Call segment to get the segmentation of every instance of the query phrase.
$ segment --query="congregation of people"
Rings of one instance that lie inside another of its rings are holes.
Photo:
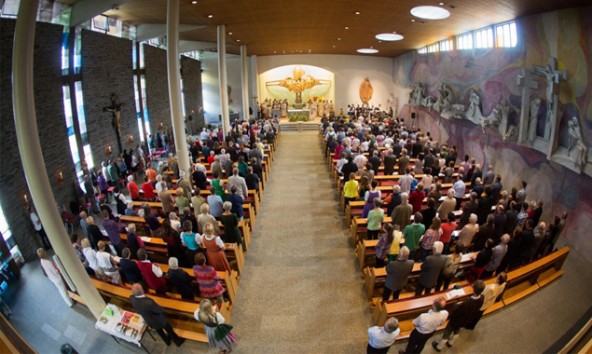
[[[141,146],[129,152],[124,150],[119,156],[102,164],[99,170],[90,169],[77,193],[78,199],[70,203],[71,210],[61,207],[62,217],[70,232],[72,245],[90,277],[117,285],[130,285],[132,292],[130,301],[169,346],[172,341],[179,346],[184,341],[176,335],[157,304],[144,295],[148,293],[165,296],[174,292],[186,301],[202,301],[194,319],[204,322],[210,345],[228,353],[236,342],[230,333],[221,340],[215,340],[213,329],[225,320],[218,311],[228,297],[218,272],[231,273],[233,269],[224,252],[226,243],[234,243],[246,250],[239,223],[244,217],[243,204],[248,196],[248,190],[258,190],[263,177],[264,142],[274,142],[278,127],[270,120],[236,121],[225,136],[218,127],[206,127],[196,136],[188,136],[191,170],[189,175],[180,169],[174,150],[174,143],[159,133],[158,139],[149,138],[147,151]],[[50,246],[35,210],[30,207],[31,220],[46,246],[37,250],[44,270],[69,306],[73,305],[59,271],[45,251]],[[166,255],[158,255],[145,244],[153,238],[162,239],[166,245]],[[139,217],[143,222],[124,222],[126,216]],[[168,271],[153,258],[159,259],[168,259]],[[160,202],[161,208],[154,208],[153,202]],[[201,190],[209,190],[210,194],[204,197]]]
[[[390,118],[365,119],[362,115],[351,114],[346,117],[323,120],[321,129],[325,140],[325,154],[338,161],[335,166],[342,182],[342,195],[346,203],[364,201],[364,207],[359,217],[367,219],[367,231],[361,237],[376,240],[374,266],[386,268],[386,277],[381,301],[397,300],[403,292],[405,298],[430,294],[434,291],[443,293],[428,312],[416,318],[404,353],[420,353],[439,327],[448,321],[442,338],[433,342],[431,346],[438,352],[453,345],[462,328],[473,329],[485,310],[501,298],[507,279],[506,272],[525,265],[553,251],[567,217],[566,212],[548,221],[542,220],[544,200],[530,200],[527,192],[528,180],[517,186],[503,186],[501,175],[495,171],[494,166],[480,163],[468,155],[460,156],[457,147],[435,141],[430,134],[417,128],[404,126],[404,122]],[[391,316],[382,327],[370,327],[367,353],[386,353],[399,334],[397,320]],[[467,299],[447,307],[444,292],[464,282],[472,284],[475,293]],[[392,192],[384,193],[375,177],[382,175],[398,175],[398,181],[392,185]],[[422,264],[419,276],[413,284],[409,277],[416,262]],[[471,254],[472,265],[464,270],[460,267],[463,254]],[[482,280],[497,276],[495,283],[485,286]],[[389,216],[392,222],[384,222]]]

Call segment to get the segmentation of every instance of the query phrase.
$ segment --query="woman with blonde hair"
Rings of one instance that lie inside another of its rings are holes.
[[[217,339],[216,336],[216,328],[220,325],[225,323],[224,317],[214,307],[209,299],[203,299],[200,303],[199,307],[194,314],[195,319],[203,324],[210,348],[219,348],[221,354],[226,354],[231,352],[233,347],[236,345],[236,340],[233,334],[229,331],[223,338]]]
[[[212,223],[207,223],[204,227],[204,231],[203,235],[198,235],[197,240],[200,245],[207,250],[207,257],[208,263],[214,267],[218,271],[226,271],[230,273],[231,269],[228,262],[224,252],[225,248],[224,242],[222,240],[219,236],[214,235],[214,227]]]
[[[180,187],[181,188],[177,188],[177,195],[175,199],[175,202],[180,214],[183,215],[184,213],[184,208],[188,207],[190,206],[190,202],[188,196],[187,197],[184,189]]]
[[[200,206],[200,208],[201,214],[199,214],[197,219],[198,225],[198,233],[203,233],[206,224],[211,223],[214,225],[217,225],[217,221],[214,216],[209,213],[210,209],[209,204],[205,203]]]

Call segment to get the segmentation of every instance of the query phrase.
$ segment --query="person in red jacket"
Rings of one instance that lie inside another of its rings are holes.
[[[155,290],[157,294],[166,294],[166,281],[163,275],[163,271],[159,267],[148,260],[146,251],[144,248],[140,248],[137,252],[137,255],[139,260],[137,264],[140,271],[149,288]]]
[[[134,177],[135,176],[131,175],[127,177],[128,182],[127,185],[127,189],[129,190],[130,196],[132,200],[138,200],[140,197],[139,189],[137,185],[134,180]]]
[[[421,211],[422,204],[425,197],[425,193],[423,189],[423,185],[422,184],[418,184],[416,189],[410,193],[409,198],[409,203],[412,205],[413,209],[413,213],[416,213]]]
[[[144,177],[144,182],[141,187],[144,194],[144,199],[148,200],[149,201],[154,201],[156,197],[155,193],[154,192],[155,189],[153,185],[150,181],[148,177]]]

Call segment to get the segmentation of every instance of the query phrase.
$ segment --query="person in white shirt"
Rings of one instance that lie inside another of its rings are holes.
[[[400,353],[421,353],[426,343],[443,323],[447,320],[449,314],[445,309],[446,303],[444,297],[439,297],[433,301],[432,307],[428,312],[420,315],[413,320],[414,328],[410,335],[407,347],[404,351],[400,351]]]
[[[410,192],[411,184],[413,180],[413,178],[410,174],[410,170],[408,167],[405,174],[399,178],[399,184],[401,188],[401,192],[409,194]]]
[[[465,183],[461,178],[460,174],[458,174],[456,178],[456,180],[452,187],[455,193],[456,205],[455,211],[459,209],[463,198],[465,194],[466,187]]]
[[[90,242],[87,238],[81,239],[82,252],[88,264],[89,268],[91,268],[99,278],[104,277],[104,274],[98,264],[96,256],[96,252],[93,248],[92,250]]]
[[[45,232],[39,217],[38,216],[34,207],[30,206],[29,208],[30,216],[31,221],[34,227],[34,228],[39,235],[46,250],[51,249],[51,245],[47,236],[46,232]]]
[[[68,295],[67,290],[63,281],[60,273],[56,265],[50,260],[49,260],[45,249],[39,248],[37,250],[37,254],[40,259],[41,265],[48,278],[52,281],[60,293],[63,299],[69,307],[73,307],[73,303]]]
[[[368,335],[369,339],[367,347],[367,354],[386,354],[400,333],[399,325],[397,318],[391,317],[386,320],[384,327],[373,326],[368,329]]]
[[[237,168],[233,168],[233,175],[228,178],[227,185],[227,189],[230,190],[234,185],[239,193],[239,194],[243,196],[243,199],[247,199],[248,195],[248,188],[246,184],[246,182],[244,178],[238,175],[238,170]]]
[[[98,241],[98,247],[99,251],[96,254],[97,263],[100,268],[105,275],[110,278],[112,283],[118,285],[122,284],[121,276],[118,269],[113,264],[111,260],[111,254],[105,251],[106,245],[104,241]]]

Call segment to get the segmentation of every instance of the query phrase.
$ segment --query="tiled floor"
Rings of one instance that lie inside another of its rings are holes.
[[[349,245],[323,163],[314,132],[283,133],[282,141],[262,207],[242,276],[232,320],[239,345],[234,352],[259,354],[266,353],[365,353],[367,327],[370,323],[369,307],[363,294],[359,271],[355,268],[353,251]],[[565,275],[541,291],[482,320],[474,331],[463,331],[455,346],[443,351],[451,353],[542,353],[562,336],[592,305],[592,273],[590,265],[574,251],[564,265]],[[80,353],[140,353],[141,349],[125,343],[120,344],[94,328],[94,319],[86,308],[77,304],[71,309],[66,306],[53,285],[43,274],[36,261],[23,267],[21,279],[15,287],[16,293],[8,302],[14,312],[10,322],[39,353],[58,353],[62,344],[68,342]],[[156,342],[147,335],[142,342],[151,353],[204,353],[209,351],[207,344],[187,341],[181,348],[167,347],[159,338]],[[394,353],[405,347],[406,343],[396,343],[389,352]],[[423,353],[436,353],[428,343]],[[319,172],[313,178],[305,173]],[[285,222],[276,223],[281,216]],[[298,151],[297,156],[287,149]],[[310,196],[318,197],[311,202]]]

